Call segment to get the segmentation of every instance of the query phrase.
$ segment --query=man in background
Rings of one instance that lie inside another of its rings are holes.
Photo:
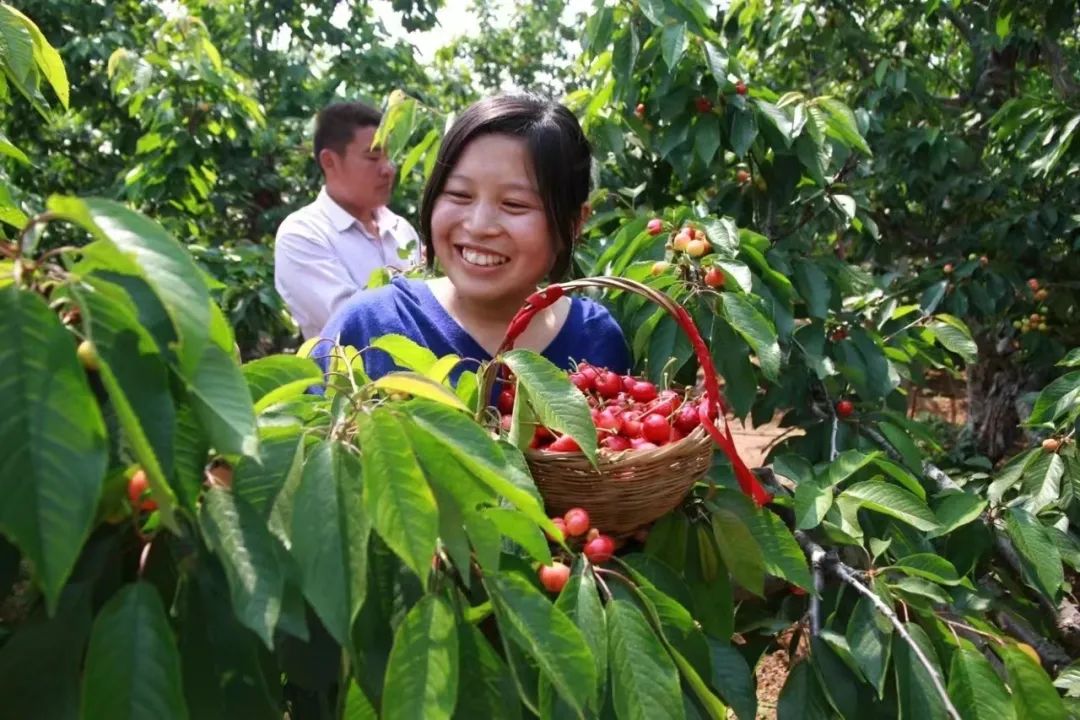
[[[414,227],[386,207],[392,192],[395,169],[383,149],[371,147],[382,113],[358,101],[329,104],[316,118],[314,138],[314,159],[324,175],[324,184],[315,201],[287,216],[277,231],[275,249],[275,285],[306,339],[317,336],[335,308],[367,284],[372,272],[384,267],[402,269],[420,263],[420,244]]]

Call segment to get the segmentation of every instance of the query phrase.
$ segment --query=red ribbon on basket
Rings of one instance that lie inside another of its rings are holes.
[[[561,285],[553,284],[527,297],[524,305],[510,322],[498,354],[512,347],[516,339],[522,334],[539,311],[550,306],[574,287],[593,285],[625,290],[644,289],[646,296],[658,301],[668,312],[673,314],[677,323],[689,338],[705,374],[706,402],[699,406],[699,418],[702,425],[730,462],[741,490],[760,507],[772,501],[772,494],[767,491],[749,469],[738,454],[730,428],[725,416],[726,410],[719,389],[715,367],[710,353],[688,312],[665,295],[647,286],[621,278],[586,278]],[[715,399],[717,417],[723,421],[723,432],[710,419]]]

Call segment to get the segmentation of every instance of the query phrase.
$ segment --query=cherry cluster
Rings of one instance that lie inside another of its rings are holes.
[[[572,508],[561,517],[550,518],[560,533],[559,537],[548,537],[554,542],[568,540],[575,544],[574,539],[578,539],[582,542],[581,551],[591,563],[598,565],[609,561],[614,554],[616,547],[614,539],[591,526],[591,521],[587,511],[582,508]],[[565,585],[570,575],[570,566],[558,560],[554,560],[551,565],[539,567],[538,575],[541,584],[550,592],[560,592]]]
[[[600,449],[615,453],[630,450],[651,450],[681,440],[699,426],[699,401],[688,399],[678,392],[668,389],[658,390],[655,384],[642,378],[619,374],[604,368],[599,368],[583,362],[569,376],[572,383],[586,396]],[[581,452],[578,444],[568,435],[557,436],[546,427],[538,427],[529,447],[550,452]],[[514,402],[514,389],[506,389],[499,394],[498,403],[503,429],[508,429]]]

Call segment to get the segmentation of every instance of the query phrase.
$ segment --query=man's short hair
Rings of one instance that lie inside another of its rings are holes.
[[[380,111],[364,103],[363,102],[339,102],[328,105],[318,113],[316,119],[313,146],[314,158],[317,166],[322,170],[319,156],[322,149],[329,149],[339,154],[343,154],[347,145],[351,142],[357,129],[367,127],[376,127],[381,123],[382,115]]]

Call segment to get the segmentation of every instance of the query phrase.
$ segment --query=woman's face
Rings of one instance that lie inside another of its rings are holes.
[[[531,170],[531,162],[524,140],[509,135],[483,135],[471,141],[460,155],[433,207],[431,219],[432,243],[437,259],[460,297],[471,302],[510,302],[517,306],[549,272],[555,260],[555,252],[546,213]]]

